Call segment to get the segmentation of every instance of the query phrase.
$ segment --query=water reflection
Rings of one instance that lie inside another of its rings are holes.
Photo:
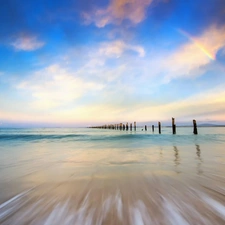
[[[201,160],[201,152],[200,147],[197,143],[196,146],[196,153],[199,159]]]
[[[175,160],[174,158],[175,170],[178,174],[179,173],[181,172],[178,167],[180,164],[180,160],[179,151],[177,147],[178,146],[173,146],[174,150],[174,152]]]
[[[201,152],[200,145],[196,144],[196,146],[195,144],[196,148],[197,162],[197,174],[199,175],[203,174],[203,171],[201,167],[202,167],[202,163],[203,161],[201,157]]]
[[[163,160],[163,151],[162,147],[160,147],[160,152],[159,150],[160,157],[159,155],[160,159],[161,163]]]

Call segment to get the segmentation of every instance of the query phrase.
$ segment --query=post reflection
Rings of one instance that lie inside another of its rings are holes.
[[[203,174],[203,171],[201,167],[202,167],[202,163],[203,161],[201,157],[201,152],[200,145],[196,144],[196,146],[195,144],[196,148],[197,162],[197,174],[199,175]]]
[[[201,152],[200,147],[197,143],[196,146],[196,153],[199,159],[201,159]]]
[[[174,161],[175,169],[176,173],[180,173],[181,172],[178,167],[180,164],[180,160],[179,151],[177,147],[178,146],[173,146],[174,150],[174,154],[175,158]]]
[[[163,158],[163,150],[161,146],[160,148],[160,151],[159,152],[161,161]]]

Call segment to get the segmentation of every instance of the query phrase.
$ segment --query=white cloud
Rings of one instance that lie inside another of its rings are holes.
[[[146,51],[141,45],[127,43],[122,40],[106,42],[93,46],[85,46],[74,50],[70,49],[69,53],[65,56],[59,56],[69,63],[64,65],[62,59],[59,64],[51,65],[30,75],[26,80],[20,81],[17,85],[17,91],[29,97],[22,102],[16,111],[12,111],[7,116],[7,111],[0,116],[6,118],[12,117],[24,119],[37,120],[48,122],[58,121],[64,123],[76,122],[89,123],[95,122],[104,123],[115,121],[133,121],[166,120],[172,116],[189,119],[197,115],[196,119],[200,118],[206,112],[212,114],[207,118],[214,119],[225,119],[223,115],[225,111],[225,94],[222,87],[207,92],[202,89],[202,94],[198,95],[193,94],[192,97],[177,101],[177,95],[174,95],[173,102],[157,101],[158,96],[154,96],[154,90],[162,90],[160,98],[162,99],[167,93],[162,88],[162,83],[166,81],[172,82],[175,78],[194,78],[196,74],[201,75],[204,71],[199,71],[201,67],[212,61],[198,49],[194,43],[190,42],[181,46],[171,53],[165,51],[161,53],[152,51]],[[214,34],[212,39],[216,42],[215,46],[212,41],[206,38],[210,38],[208,30],[198,37],[199,42],[203,43],[212,54],[215,54],[223,43],[223,37],[222,28],[214,28],[210,31]],[[85,101],[77,103],[85,95]],[[24,106],[24,111],[20,112],[21,107],[22,103]],[[10,107],[6,102],[4,108]],[[169,86],[164,85],[167,91]]]
[[[145,51],[143,47],[138,45],[131,45],[127,44],[121,40],[118,40],[116,41],[104,43],[101,45],[99,51],[100,55],[103,55],[109,57],[120,57],[125,51],[129,51],[130,50],[137,53],[140,57],[144,57],[145,55]]]
[[[138,118],[139,122],[146,121],[168,121],[172,116],[182,121],[186,120],[190,121],[193,119],[197,119],[204,120],[206,114],[209,119],[214,120],[225,120],[224,114],[225,112],[225,93],[223,85],[220,86],[200,94],[194,95],[185,99],[180,100],[166,103],[153,105],[149,104],[141,104],[137,107],[133,107],[131,111],[126,111],[126,116],[123,112],[120,117],[125,118],[129,121],[136,120],[137,114],[142,116]]]
[[[45,44],[44,42],[37,39],[37,37],[33,36],[27,36],[23,35],[19,37],[10,44],[17,50],[20,51],[33,51],[38,49],[44,46]]]
[[[210,63],[215,56],[217,52],[220,48],[224,46],[225,42],[225,27],[220,27],[212,26],[207,29],[198,37],[193,38],[189,39],[188,43],[181,46],[173,52],[168,54],[164,54],[164,58],[159,58],[158,61],[161,61],[160,66],[158,73],[164,72],[167,75],[163,78],[165,82],[169,82],[174,79],[179,78],[185,77],[189,78],[201,75],[205,72],[204,66]]]
[[[21,82],[16,87],[21,90],[26,91],[32,96],[33,100],[31,106],[35,109],[50,109],[55,107],[64,106],[70,103],[79,98],[88,91],[99,90],[103,88],[103,84],[86,81],[81,78],[83,77],[78,77],[74,74],[69,73],[66,69],[62,68],[58,65],[52,65],[42,70],[37,72],[28,80]]]
[[[0,109],[1,120],[6,120],[26,122],[33,121],[51,123],[61,123],[65,125],[88,123],[91,124],[98,123],[125,122],[131,122],[135,121],[139,122],[150,121],[170,121],[172,116],[176,118],[176,121],[192,121],[192,119],[203,120],[209,119],[212,120],[221,120],[225,121],[224,112],[225,114],[225,93],[223,85],[222,85],[211,90],[179,101],[169,102],[166,104],[161,104],[153,105],[144,103],[140,104],[136,101],[133,101],[132,110],[125,104],[118,105],[108,101],[102,102],[98,104],[94,102],[87,105],[79,106],[74,105],[74,107],[69,110],[63,107],[59,110],[53,110],[50,115],[45,112],[44,104],[40,106],[41,111],[31,110],[27,104],[23,111],[20,104],[20,110],[14,111]],[[49,96],[41,96],[41,98],[49,98]]]
[[[83,16],[86,21],[87,24],[94,22],[97,27],[104,27],[108,24],[118,24],[122,22],[123,20],[127,19],[133,23],[133,24],[137,24],[144,20],[145,19],[146,11],[147,7],[154,1],[152,0],[111,0],[111,1],[108,7],[103,9],[98,9],[94,11],[91,12],[87,12],[83,13]]]
[[[16,87],[20,92],[25,93],[31,98],[28,105],[32,110],[50,110],[56,108],[61,108],[65,107],[74,108],[73,103],[75,104],[77,100],[81,98],[86,94],[93,92],[99,96],[99,99],[106,97],[106,91],[104,88],[109,85],[109,91],[115,84],[117,88],[125,86],[121,81],[122,76],[127,76],[127,65],[120,61],[118,61],[116,67],[111,67],[106,64],[107,59],[116,58],[124,55],[127,51],[131,51],[135,53],[140,57],[144,57],[145,51],[141,46],[126,44],[122,41],[118,41],[110,42],[106,42],[92,48],[84,49],[85,53],[82,53],[80,58],[83,63],[79,63],[79,66],[75,70],[70,67],[73,62],[73,55],[77,52],[62,56],[64,58],[71,63],[65,65],[55,64],[49,66],[32,74],[24,80],[17,83]],[[114,83],[110,86],[113,81]]]

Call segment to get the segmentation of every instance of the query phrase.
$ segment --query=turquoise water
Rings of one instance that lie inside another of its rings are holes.
[[[158,134],[156,127],[154,134],[151,130],[143,131],[139,128],[135,131],[128,131],[82,128],[54,128],[32,129],[0,129],[0,224],[6,224],[213,224],[225,224],[225,176],[225,127],[210,127],[198,128],[199,134],[193,136],[191,127],[177,127],[177,135],[172,135],[171,128],[162,128],[162,129],[162,134]]]

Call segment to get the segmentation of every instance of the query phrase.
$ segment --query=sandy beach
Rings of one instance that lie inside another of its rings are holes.
[[[222,128],[215,128],[213,132],[209,133],[206,128],[202,129],[202,134],[195,136],[188,134],[187,128],[182,128],[179,135],[173,136],[168,128],[164,128],[162,136],[152,133],[111,131],[84,129],[80,130],[63,129],[31,130],[10,131],[11,137],[10,142],[5,133],[1,132],[1,145],[0,149],[2,156],[0,163],[1,176],[0,207],[0,224],[13,224],[18,225],[28,224],[37,225],[41,224],[114,225],[120,224],[143,225],[154,224],[158,225],[215,224],[225,224],[225,178],[224,146],[225,136]]]

